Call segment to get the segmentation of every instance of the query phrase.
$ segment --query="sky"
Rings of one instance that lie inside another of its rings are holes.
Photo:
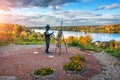
[[[120,0],[0,0],[0,23],[8,23],[19,24],[27,26],[44,26],[48,24],[51,26],[60,26],[62,20],[63,22],[63,26],[78,26],[95,25],[103,25],[116,24],[120,24]]]

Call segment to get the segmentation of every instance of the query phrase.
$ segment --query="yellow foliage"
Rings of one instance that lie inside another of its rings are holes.
[[[73,36],[69,36],[66,40],[66,43],[68,43],[72,42],[74,37]]]
[[[76,43],[78,41],[78,37],[74,37],[73,39]]]
[[[92,41],[92,39],[90,35],[87,35],[83,38],[85,38],[87,45],[91,43]]]
[[[19,27],[15,25],[13,28],[13,31],[16,33],[18,33]]]
[[[12,38],[15,39],[16,37],[17,36],[15,31],[10,32],[12,33]]]
[[[120,41],[118,42],[114,40],[113,39],[110,43],[110,48],[111,50],[116,49],[120,49]]]
[[[24,31],[22,31],[20,35],[20,37],[23,37],[21,38],[26,37],[27,37],[27,33]]]

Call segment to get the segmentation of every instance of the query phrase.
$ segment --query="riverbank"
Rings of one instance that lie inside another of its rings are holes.
[[[0,47],[0,65],[1,63],[0,70],[0,75],[3,76],[14,76],[20,79],[21,80],[29,80],[31,76],[30,75],[31,71],[32,71],[37,68],[41,66],[45,66],[49,65],[53,66],[58,73],[56,80],[62,80],[63,78],[67,80],[68,80],[72,77],[68,76],[64,76],[64,74],[62,70],[61,72],[61,67],[64,62],[68,61],[68,58],[74,54],[77,53],[81,53],[79,54],[85,55],[85,57],[87,61],[88,71],[86,72],[89,72],[85,74],[81,77],[74,77],[74,79],[72,80],[80,80],[78,79],[87,80],[103,80],[111,78],[114,80],[119,80],[120,71],[120,61],[114,57],[110,55],[103,52],[84,52],[79,50],[79,49],[72,47],[69,48],[69,52],[67,53],[65,53],[64,49],[61,50],[63,50],[61,55],[58,55],[60,54],[54,52],[55,46],[56,45],[51,45],[50,48],[50,52],[52,52],[48,55],[44,54],[44,50],[45,46],[43,45],[8,45],[10,46],[6,46]],[[51,55],[55,57],[51,58],[50,57]],[[34,53],[34,52],[38,52],[39,53]],[[102,72],[101,74],[101,70],[102,68]]]

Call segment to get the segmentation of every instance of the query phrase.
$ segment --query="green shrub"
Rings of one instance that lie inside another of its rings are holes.
[[[32,32],[32,35],[31,33],[29,37],[32,38],[37,38],[38,36],[36,32]]]
[[[70,46],[79,46],[79,42],[77,41],[73,41],[67,44]]]
[[[70,61],[64,64],[63,66],[63,70],[78,71],[83,70],[85,66],[84,66],[83,62],[76,60],[70,60]]]
[[[78,60],[80,61],[83,60],[81,61],[85,60],[85,57],[79,54],[75,54],[75,55],[69,58],[72,60]]]
[[[46,67],[44,68],[40,68],[34,71],[34,74],[40,76],[46,76],[52,74],[54,71],[52,67]]]
[[[120,59],[120,50],[116,49],[113,50],[107,49],[105,51],[113,56],[118,57],[116,58]]]

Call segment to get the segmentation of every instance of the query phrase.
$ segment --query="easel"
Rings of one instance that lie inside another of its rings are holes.
[[[61,45],[63,41],[66,51],[67,54],[67,45],[65,41],[64,36],[62,31],[62,27],[63,21],[61,21],[61,29],[58,30],[57,38],[56,41],[57,41],[55,51],[56,53],[58,47],[59,49],[59,54],[61,54]]]

